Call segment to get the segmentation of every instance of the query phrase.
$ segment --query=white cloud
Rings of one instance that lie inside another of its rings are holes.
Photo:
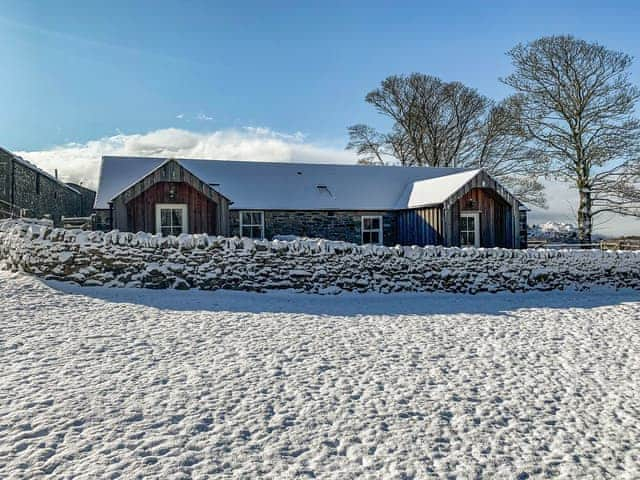
[[[104,155],[147,156],[260,161],[288,161],[322,163],[356,163],[356,158],[353,153],[339,148],[317,145],[303,141],[305,136],[299,132],[292,134],[278,132],[262,127],[247,127],[241,129],[221,130],[208,133],[198,133],[182,129],[170,128],[153,131],[143,134],[121,134],[89,141],[85,143],[71,143],[40,151],[25,151],[16,153],[47,171],[53,172],[57,168],[62,180],[75,182],[95,188],[97,184],[100,158]]]
[[[264,136],[265,135],[274,137],[289,141],[302,142],[306,137],[306,135],[299,131],[292,133],[292,134],[273,131],[265,127],[253,127],[247,126],[242,129],[252,135]]]
[[[209,116],[203,113],[199,113],[196,117],[197,120],[205,121],[209,121],[213,120],[213,116]]]
[[[176,116],[177,119],[182,119],[184,118],[184,114],[183,113],[181,113],[177,115]]]
[[[72,143],[41,151],[15,152],[51,173],[57,168],[63,180],[81,183],[94,189],[97,184],[100,158],[104,155],[146,156],[265,161],[289,161],[323,163],[356,163],[356,158],[353,153],[340,148],[317,145],[306,141],[305,135],[298,131],[292,134],[277,132],[264,127],[247,127],[240,129],[220,130],[208,133],[200,133],[172,128],[153,131],[143,134],[121,134],[81,143]],[[551,220],[576,223],[575,217],[577,194],[565,184],[554,182],[546,182],[546,191],[550,208],[546,210],[533,208],[529,215],[529,223],[540,223]],[[640,230],[640,221],[632,218],[608,217],[596,221],[596,231],[607,235],[638,234]]]

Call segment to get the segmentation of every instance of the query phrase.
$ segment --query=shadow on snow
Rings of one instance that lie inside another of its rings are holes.
[[[562,291],[515,293],[503,292],[495,294],[483,293],[475,295],[447,293],[426,293],[368,294],[345,293],[337,295],[320,295],[278,291],[259,293],[219,290],[215,291],[190,290],[186,291],[119,288],[85,287],[59,282],[44,282],[52,288],[63,293],[86,296],[110,302],[135,304],[162,309],[181,311],[221,311],[259,313],[290,313],[345,316],[370,315],[475,314],[502,315],[514,310],[534,308],[588,308],[618,305],[625,302],[640,302],[640,292],[629,290],[618,290],[602,288],[579,292],[572,290]]]

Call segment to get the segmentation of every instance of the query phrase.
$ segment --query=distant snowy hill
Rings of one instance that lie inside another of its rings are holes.
[[[551,241],[570,242],[577,240],[577,228],[574,224],[559,222],[546,222],[546,223],[535,225],[530,225],[528,228],[528,238]]]
[[[538,240],[545,240],[550,242],[571,243],[578,241],[578,230],[576,225],[569,223],[551,221],[546,223],[531,225],[528,226],[528,238]],[[597,241],[605,237],[595,234],[591,236],[593,241]]]
[[[536,225],[529,226],[529,233],[538,234],[542,236],[577,236],[577,228],[574,224],[552,221]]]

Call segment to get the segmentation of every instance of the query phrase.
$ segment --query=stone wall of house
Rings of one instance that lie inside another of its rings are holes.
[[[93,212],[93,208],[96,196],[96,192],[81,185],[73,183],[66,183],[77,191],[80,195],[80,207],[78,212],[78,216],[82,217],[86,217],[90,216]]]
[[[11,215],[11,188],[12,156],[0,149],[0,218],[4,218]]]
[[[383,244],[390,246],[395,244],[396,217],[393,212],[385,211],[310,211],[264,210],[265,238],[270,240],[275,236],[283,236],[290,235],[299,237],[318,238],[337,241],[343,241],[357,244],[361,244],[361,222],[362,216],[383,216]],[[238,210],[231,210],[230,215],[230,227],[231,235],[240,236],[240,219]]]
[[[82,196],[59,182],[24,163],[14,159],[12,155],[0,149],[0,203],[4,208],[0,207],[4,212],[0,217],[6,217],[12,214],[39,218],[49,215],[58,226],[62,216],[80,216],[82,211]]]
[[[598,286],[640,289],[640,252],[483,249],[447,247],[402,247],[366,246],[320,240],[266,241],[196,235],[182,235],[178,237],[162,237],[158,235],[55,229],[50,222],[27,222],[19,219],[0,222],[0,268],[30,273],[47,279],[73,282],[86,286],[164,288],[214,290],[223,289],[258,291],[285,289],[331,295],[345,291],[390,293],[395,292],[428,292],[437,291],[466,293],[564,289],[569,288],[584,290]]]

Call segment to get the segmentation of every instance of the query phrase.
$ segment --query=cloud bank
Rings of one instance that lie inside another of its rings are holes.
[[[62,181],[81,183],[91,188],[97,187],[100,160],[103,155],[145,156],[235,160],[311,162],[318,163],[356,163],[356,156],[352,153],[341,149],[317,145],[305,142],[305,136],[299,132],[292,134],[276,132],[267,128],[246,127],[241,129],[223,130],[206,133],[198,133],[182,129],[170,128],[153,131],[143,134],[120,134],[89,141],[85,143],[72,143],[40,151],[22,151],[16,153],[47,171],[52,172],[57,168]]]
[[[340,148],[318,145],[308,142],[306,136],[300,132],[283,133],[262,127],[247,127],[239,129],[220,130],[207,133],[198,133],[182,129],[170,128],[153,131],[143,134],[120,134],[86,142],[68,144],[41,151],[15,152],[47,171],[52,172],[57,168],[62,180],[77,183],[93,188],[97,186],[100,158],[105,155],[146,156],[236,160],[313,162],[314,163],[354,163],[358,160],[353,153]],[[576,223],[577,195],[568,185],[556,182],[545,182],[549,210],[533,209],[529,214],[529,223],[542,223],[548,221]],[[596,232],[607,235],[640,234],[640,223],[637,219],[611,216],[595,220]]]

